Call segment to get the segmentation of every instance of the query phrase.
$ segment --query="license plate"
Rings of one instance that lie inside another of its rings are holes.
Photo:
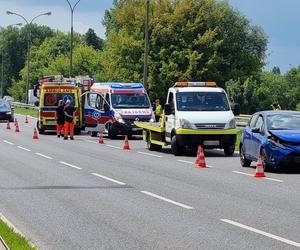
[[[204,146],[219,146],[220,145],[219,141],[203,141]]]

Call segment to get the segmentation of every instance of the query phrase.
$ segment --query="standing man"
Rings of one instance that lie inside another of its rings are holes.
[[[69,99],[66,101],[66,105],[64,109],[65,116],[64,133],[64,140],[67,140],[68,138],[68,133],[70,129],[70,139],[73,140],[74,140],[74,114],[76,110],[74,106],[72,105],[70,100]]]
[[[64,105],[63,100],[59,100],[57,109],[56,110],[56,127],[57,137],[59,138],[62,134],[64,131],[65,116],[64,109]]]
[[[155,116],[156,122],[159,122],[159,120],[162,114],[162,107],[160,103],[160,101],[161,100],[157,99],[155,101],[156,110],[155,108]]]

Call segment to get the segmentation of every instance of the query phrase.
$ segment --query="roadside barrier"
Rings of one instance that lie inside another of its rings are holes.
[[[12,128],[10,126],[10,122],[8,120],[7,123],[6,129],[10,130]]]
[[[104,144],[103,135],[103,133],[101,132],[99,132],[99,138],[98,143],[100,144]]]
[[[37,130],[38,129],[34,128],[33,139],[36,140],[34,139],[39,139],[38,136]]]
[[[129,136],[125,135],[124,146],[123,145],[123,150],[130,150],[128,139],[128,137]]]
[[[206,168],[206,166],[207,168],[204,154],[204,150],[202,146],[198,146],[198,149],[197,158],[194,164],[200,168]]]
[[[266,176],[264,172],[264,169],[262,161],[262,158],[260,154],[258,160],[256,163],[256,171],[254,177],[259,178],[267,177]]]

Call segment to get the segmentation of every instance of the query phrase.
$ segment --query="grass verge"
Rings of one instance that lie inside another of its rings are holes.
[[[38,110],[24,108],[18,107],[14,107],[14,112],[18,114],[27,115],[33,116],[33,117],[37,118],[38,114]]]
[[[37,248],[32,247],[29,243],[24,237],[19,234],[15,233],[13,229],[8,226],[0,219],[0,234],[3,239],[7,245],[11,250],[20,250],[18,249],[27,250],[37,250]]]

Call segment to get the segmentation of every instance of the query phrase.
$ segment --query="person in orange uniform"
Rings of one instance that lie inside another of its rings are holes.
[[[59,100],[57,109],[56,110],[56,127],[57,137],[60,137],[64,131],[65,116],[64,109],[64,105],[63,100]]]
[[[76,110],[76,109],[72,104],[70,100],[67,100],[66,103],[66,105],[64,109],[65,116],[64,133],[64,140],[67,140],[68,138],[68,133],[70,130],[70,139],[73,140],[74,140],[74,114]]]

